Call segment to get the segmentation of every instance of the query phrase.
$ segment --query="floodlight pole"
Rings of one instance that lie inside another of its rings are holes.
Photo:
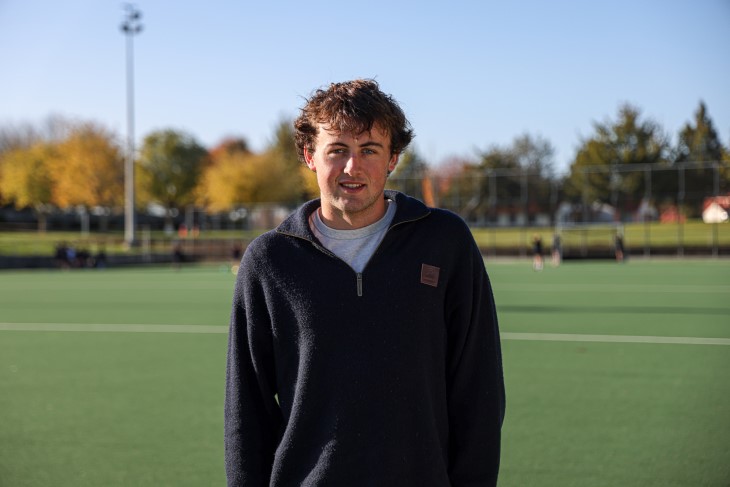
[[[120,27],[127,39],[126,46],[127,102],[127,151],[125,161],[125,227],[124,240],[129,247],[136,245],[135,228],[135,183],[134,179],[135,166],[134,114],[133,57],[133,36],[141,32],[142,28],[140,11],[130,4],[125,4],[126,16]]]

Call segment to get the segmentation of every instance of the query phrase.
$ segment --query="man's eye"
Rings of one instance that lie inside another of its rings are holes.
[[[371,155],[376,153],[377,152],[373,149],[363,149],[363,154]]]

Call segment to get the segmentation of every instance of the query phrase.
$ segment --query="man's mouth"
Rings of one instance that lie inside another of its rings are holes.
[[[364,184],[358,183],[340,183],[341,186],[348,189],[358,189],[364,187]]]

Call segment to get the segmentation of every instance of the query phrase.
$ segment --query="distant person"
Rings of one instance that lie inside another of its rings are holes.
[[[623,237],[620,233],[616,233],[615,238],[614,246],[615,254],[615,258],[617,262],[624,262],[624,244]]]
[[[255,239],[245,251],[237,278],[230,326],[225,407],[225,464],[229,486],[493,486],[497,483],[505,399],[498,325],[492,290],[482,257],[466,223],[453,213],[430,207],[402,193],[384,190],[387,179],[413,135],[400,106],[372,80],[354,80],[319,90],[307,101],[295,123],[296,146],[300,159],[316,174],[321,198],[305,203],[276,228]]]
[[[539,271],[543,270],[543,246],[542,237],[538,235],[534,235],[532,248],[533,254],[533,268],[535,271]]]
[[[552,247],[552,264],[555,268],[560,265],[562,261],[562,249],[561,238],[559,234],[555,233],[553,236]]]
[[[178,241],[173,246],[173,253],[172,257],[173,263],[173,267],[178,270],[180,269],[181,265],[184,260],[184,255],[183,251],[182,246]]]
[[[65,247],[66,255],[66,259],[68,263],[69,267],[75,267],[78,265],[76,249],[73,246],[69,245]]]
[[[61,242],[56,245],[54,256],[54,260],[59,268],[66,269],[70,267],[70,264],[68,260],[68,253],[67,246],[65,242]]]
[[[77,267],[82,268],[86,268],[91,267],[91,255],[89,251],[86,247],[80,247],[77,252],[76,259],[77,263]]]
[[[231,257],[232,263],[237,266],[240,262],[242,255],[243,250],[240,242],[236,242],[232,247],[231,252]]]
[[[104,245],[99,246],[95,255],[94,256],[94,267],[98,269],[102,269],[106,268],[107,264],[107,257],[105,247]]]
[[[235,271],[236,274],[240,264],[243,251],[242,246],[240,242],[235,242],[231,249],[231,271]]]

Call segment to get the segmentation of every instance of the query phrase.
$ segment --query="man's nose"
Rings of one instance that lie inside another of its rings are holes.
[[[344,172],[348,174],[352,174],[358,171],[360,167],[361,163],[361,156],[357,153],[353,152],[348,159],[344,168]]]

